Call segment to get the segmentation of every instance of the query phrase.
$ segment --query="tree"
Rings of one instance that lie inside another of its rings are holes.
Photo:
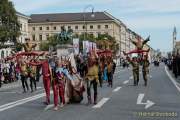
[[[8,0],[0,0],[0,42],[2,46],[0,47],[3,47],[4,43],[8,41],[13,42],[15,44],[17,43],[17,39],[16,39],[20,34],[20,25],[18,21],[17,14],[16,16],[16,11],[12,2]]]
[[[119,50],[119,45],[116,41],[115,38],[107,34],[101,34],[97,36],[99,37],[96,38],[97,47],[100,49],[109,49],[113,51],[115,55]]]

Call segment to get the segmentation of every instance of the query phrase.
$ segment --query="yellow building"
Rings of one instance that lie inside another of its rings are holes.
[[[79,35],[84,33],[87,32],[88,34],[92,34],[96,37],[100,34],[108,34],[115,38],[117,42],[120,46],[120,50],[118,54],[119,55],[121,54],[124,49],[126,51],[130,49],[129,41],[130,40],[126,38],[127,34],[127,27],[121,21],[114,17],[110,14],[106,12],[95,12],[93,17],[91,13],[87,12],[89,13],[64,13],[44,14],[33,14],[30,16],[31,20],[29,22],[29,27],[30,39],[31,39],[36,42],[39,43],[42,41],[46,41],[48,37],[61,32],[61,27],[65,27],[67,29],[72,29],[74,33]],[[87,25],[87,29],[85,28]]]

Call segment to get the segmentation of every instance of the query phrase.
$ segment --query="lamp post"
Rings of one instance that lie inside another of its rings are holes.
[[[91,8],[92,11],[91,16],[93,19],[95,17],[94,10],[94,6],[90,5],[89,5],[85,7],[83,11],[84,27],[86,27],[82,29],[85,29],[84,34],[84,40],[85,42],[87,32],[87,28],[86,17],[86,10],[89,8]]]

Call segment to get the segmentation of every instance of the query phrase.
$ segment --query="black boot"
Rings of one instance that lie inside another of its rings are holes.
[[[94,103],[96,106],[97,102],[97,94],[95,94],[94,97]]]
[[[88,101],[87,105],[88,105],[92,104],[91,96],[88,96]]]
[[[137,84],[137,81],[135,79],[134,81],[134,86],[138,85]]]
[[[146,80],[144,85],[147,86],[147,82]]]

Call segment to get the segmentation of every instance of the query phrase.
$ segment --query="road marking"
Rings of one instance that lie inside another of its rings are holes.
[[[126,71],[124,70],[119,70],[121,71],[116,71],[115,74]]]
[[[149,78],[152,78],[151,74],[150,76],[149,74]]]
[[[165,70],[167,75],[168,75],[169,78],[175,86],[180,93],[180,87],[178,86],[179,82],[178,84],[175,79],[172,77],[168,71],[166,66],[165,65]]]
[[[142,102],[145,95],[141,93],[141,95],[140,93],[137,99],[137,104],[140,105],[145,105],[145,109],[147,109],[154,105],[155,103],[149,100],[148,99],[146,103],[144,103]]]
[[[126,84],[130,81],[128,80],[127,80],[122,83],[125,84]]]
[[[45,96],[45,93],[40,93],[42,94],[38,94],[34,96],[29,97],[24,99],[9,103],[5,104],[0,106],[0,112],[6,110],[17,106],[20,105],[24,104],[28,102],[33,101],[40,98]],[[52,94],[52,90],[50,93]]]
[[[41,89],[43,87],[37,87],[37,89]]]
[[[51,105],[47,105],[44,109],[44,111],[48,111],[46,110],[50,109],[54,107],[54,104],[49,104]]]
[[[119,91],[122,87],[118,87],[114,89],[113,92],[115,92]]]
[[[100,102],[99,102],[95,105],[91,108],[93,108],[97,109],[95,108],[100,108],[111,98],[102,98]]]
[[[128,78],[131,79],[129,80],[133,79],[133,76],[132,76]]]

